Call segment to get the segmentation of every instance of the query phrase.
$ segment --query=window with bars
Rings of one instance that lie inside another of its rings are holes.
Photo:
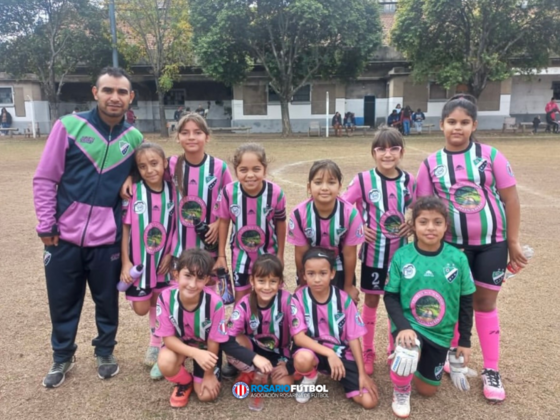
[[[167,106],[173,106],[184,105],[184,104],[186,97],[186,90],[184,89],[172,89],[165,93],[164,98],[164,105]]]

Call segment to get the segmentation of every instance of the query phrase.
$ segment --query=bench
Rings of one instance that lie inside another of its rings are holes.
[[[13,134],[20,130],[18,129],[20,128],[0,128],[0,133],[3,135],[7,135],[9,131],[10,138],[11,137],[13,137]]]
[[[237,132],[237,131],[249,133],[252,129],[252,127],[248,126],[239,126],[237,127],[210,127],[211,132]]]
[[[357,130],[363,130],[363,135],[365,136],[367,132],[367,130],[371,128],[370,126],[355,126],[353,127]],[[331,125],[329,128],[329,133],[334,133],[335,130],[334,129]],[[346,134],[348,135],[348,128],[344,127],[341,127],[341,130],[346,130]],[[325,132],[325,127],[322,127],[320,128],[321,132]]]
[[[432,128],[436,125],[432,124],[423,124],[422,126],[423,128],[427,128],[428,130],[428,134],[431,134]]]
[[[308,137],[310,137],[312,132],[316,132],[318,137],[320,137],[321,133],[320,123],[317,121],[311,121],[309,124],[308,133]]]
[[[516,118],[510,117],[505,117],[504,120],[502,131],[503,132],[505,132],[505,130],[513,130],[515,134],[517,132],[518,126],[516,122]]]
[[[522,122],[518,124],[521,126],[522,133],[525,133],[526,127],[533,128],[533,123],[531,122]],[[541,124],[544,124],[546,128],[546,122],[541,122],[543,121],[539,122],[539,129]]]

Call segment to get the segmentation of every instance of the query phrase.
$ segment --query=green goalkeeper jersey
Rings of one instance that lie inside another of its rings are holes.
[[[473,294],[476,290],[466,256],[459,250],[448,244],[444,243],[440,250],[435,252],[427,252],[419,249],[414,242],[397,250],[391,262],[388,281],[385,287],[386,292],[400,294],[400,302],[405,317],[409,322],[414,330],[421,334],[429,340],[443,347],[449,347],[454,334],[454,329],[459,317],[460,296]],[[392,330],[397,329],[392,322]]]

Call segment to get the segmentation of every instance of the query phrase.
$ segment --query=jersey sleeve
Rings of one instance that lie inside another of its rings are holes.
[[[474,281],[471,270],[466,257],[463,253],[460,254],[461,260],[461,296],[473,294],[476,290],[476,287]]]
[[[492,163],[493,174],[496,181],[496,185],[498,189],[504,189],[516,185],[516,180],[513,171],[509,162],[501,152],[495,150],[495,154],[493,158]]]
[[[295,293],[290,300],[290,313],[289,317],[290,327],[290,333],[292,337],[301,332],[307,332],[307,326],[305,320],[305,313],[303,309],[303,306],[300,302],[298,297]],[[300,297],[301,295],[299,292],[298,294]]]
[[[357,174],[350,183],[346,191],[342,196],[342,199],[350,203],[351,204],[355,204],[362,198],[362,194],[360,186],[359,177]]]
[[[286,219],[286,198],[284,193],[282,189],[280,189],[277,203],[274,210],[274,220],[279,221],[285,221]]]
[[[133,184],[132,186],[132,190],[131,199],[129,200],[123,200],[123,204],[122,204],[124,216],[123,217],[123,223],[127,225],[132,225],[132,220],[133,218],[132,213],[136,199],[137,189],[137,184]]]
[[[406,209],[407,208],[411,207],[415,202],[417,198],[417,183],[416,179],[413,174],[409,173],[408,174],[408,182],[406,186],[406,187],[409,192],[409,197],[408,195],[405,205]]]
[[[434,188],[432,182],[428,164],[428,159],[426,159],[421,165],[419,169],[416,181],[416,196],[419,197],[426,196],[430,196],[434,195]]]
[[[155,335],[161,338],[166,337],[175,336],[176,332],[175,328],[171,322],[169,315],[169,293],[162,293],[158,298],[156,306],[156,324]]]
[[[222,162],[223,166],[222,177],[222,184],[223,188],[229,184],[233,182],[233,180],[231,174],[227,165],[225,162]]]
[[[307,239],[298,220],[299,211],[296,207],[290,215],[288,223],[288,228],[287,241],[291,244],[297,246],[303,246],[308,245]]]
[[[397,250],[390,264],[388,277],[384,290],[393,293],[400,293],[401,271],[400,263],[399,258],[399,250]]]
[[[242,299],[241,301],[236,304],[232,313],[229,320],[228,327],[228,335],[235,337],[241,334],[246,334],[246,328],[247,310],[246,299]]]
[[[210,332],[208,338],[213,341],[219,343],[224,343],[228,341],[229,337],[227,330],[226,323],[224,307],[223,303],[220,298],[215,298],[217,299],[213,302],[214,306],[214,310],[212,316],[212,323],[210,328]]]
[[[352,208],[350,213],[348,230],[346,233],[343,243],[344,246],[354,246],[362,244],[364,241],[364,230],[363,221],[360,215],[356,209]]]
[[[345,309],[345,314],[346,320],[343,340],[350,341],[361,337],[366,334],[366,330],[365,325],[355,305],[350,296],[346,296]]]
[[[231,219],[229,212],[229,198],[230,184],[227,184],[222,190],[219,194],[213,212],[216,217],[226,219]]]

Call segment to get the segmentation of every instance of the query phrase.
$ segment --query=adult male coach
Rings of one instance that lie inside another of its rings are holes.
[[[122,69],[108,67],[102,70],[92,91],[98,106],[90,111],[62,117],[55,124],[50,134],[33,180],[34,203],[38,222],[37,231],[45,247],[44,262],[52,330],[51,340],[54,363],[42,383],[47,388],[59,387],[63,382],[66,374],[73,366],[77,347],[75,342],[87,281],[95,304],[95,318],[99,335],[93,340],[99,378],[107,379],[117,374],[120,368],[113,354],[118,324],[118,294],[116,287],[121,271],[120,245],[122,226],[121,203],[119,197],[119,189],[131,170],[134,150],[142,141],[142,134],[124,120],[125,114],[134,97],[129,78]]]

